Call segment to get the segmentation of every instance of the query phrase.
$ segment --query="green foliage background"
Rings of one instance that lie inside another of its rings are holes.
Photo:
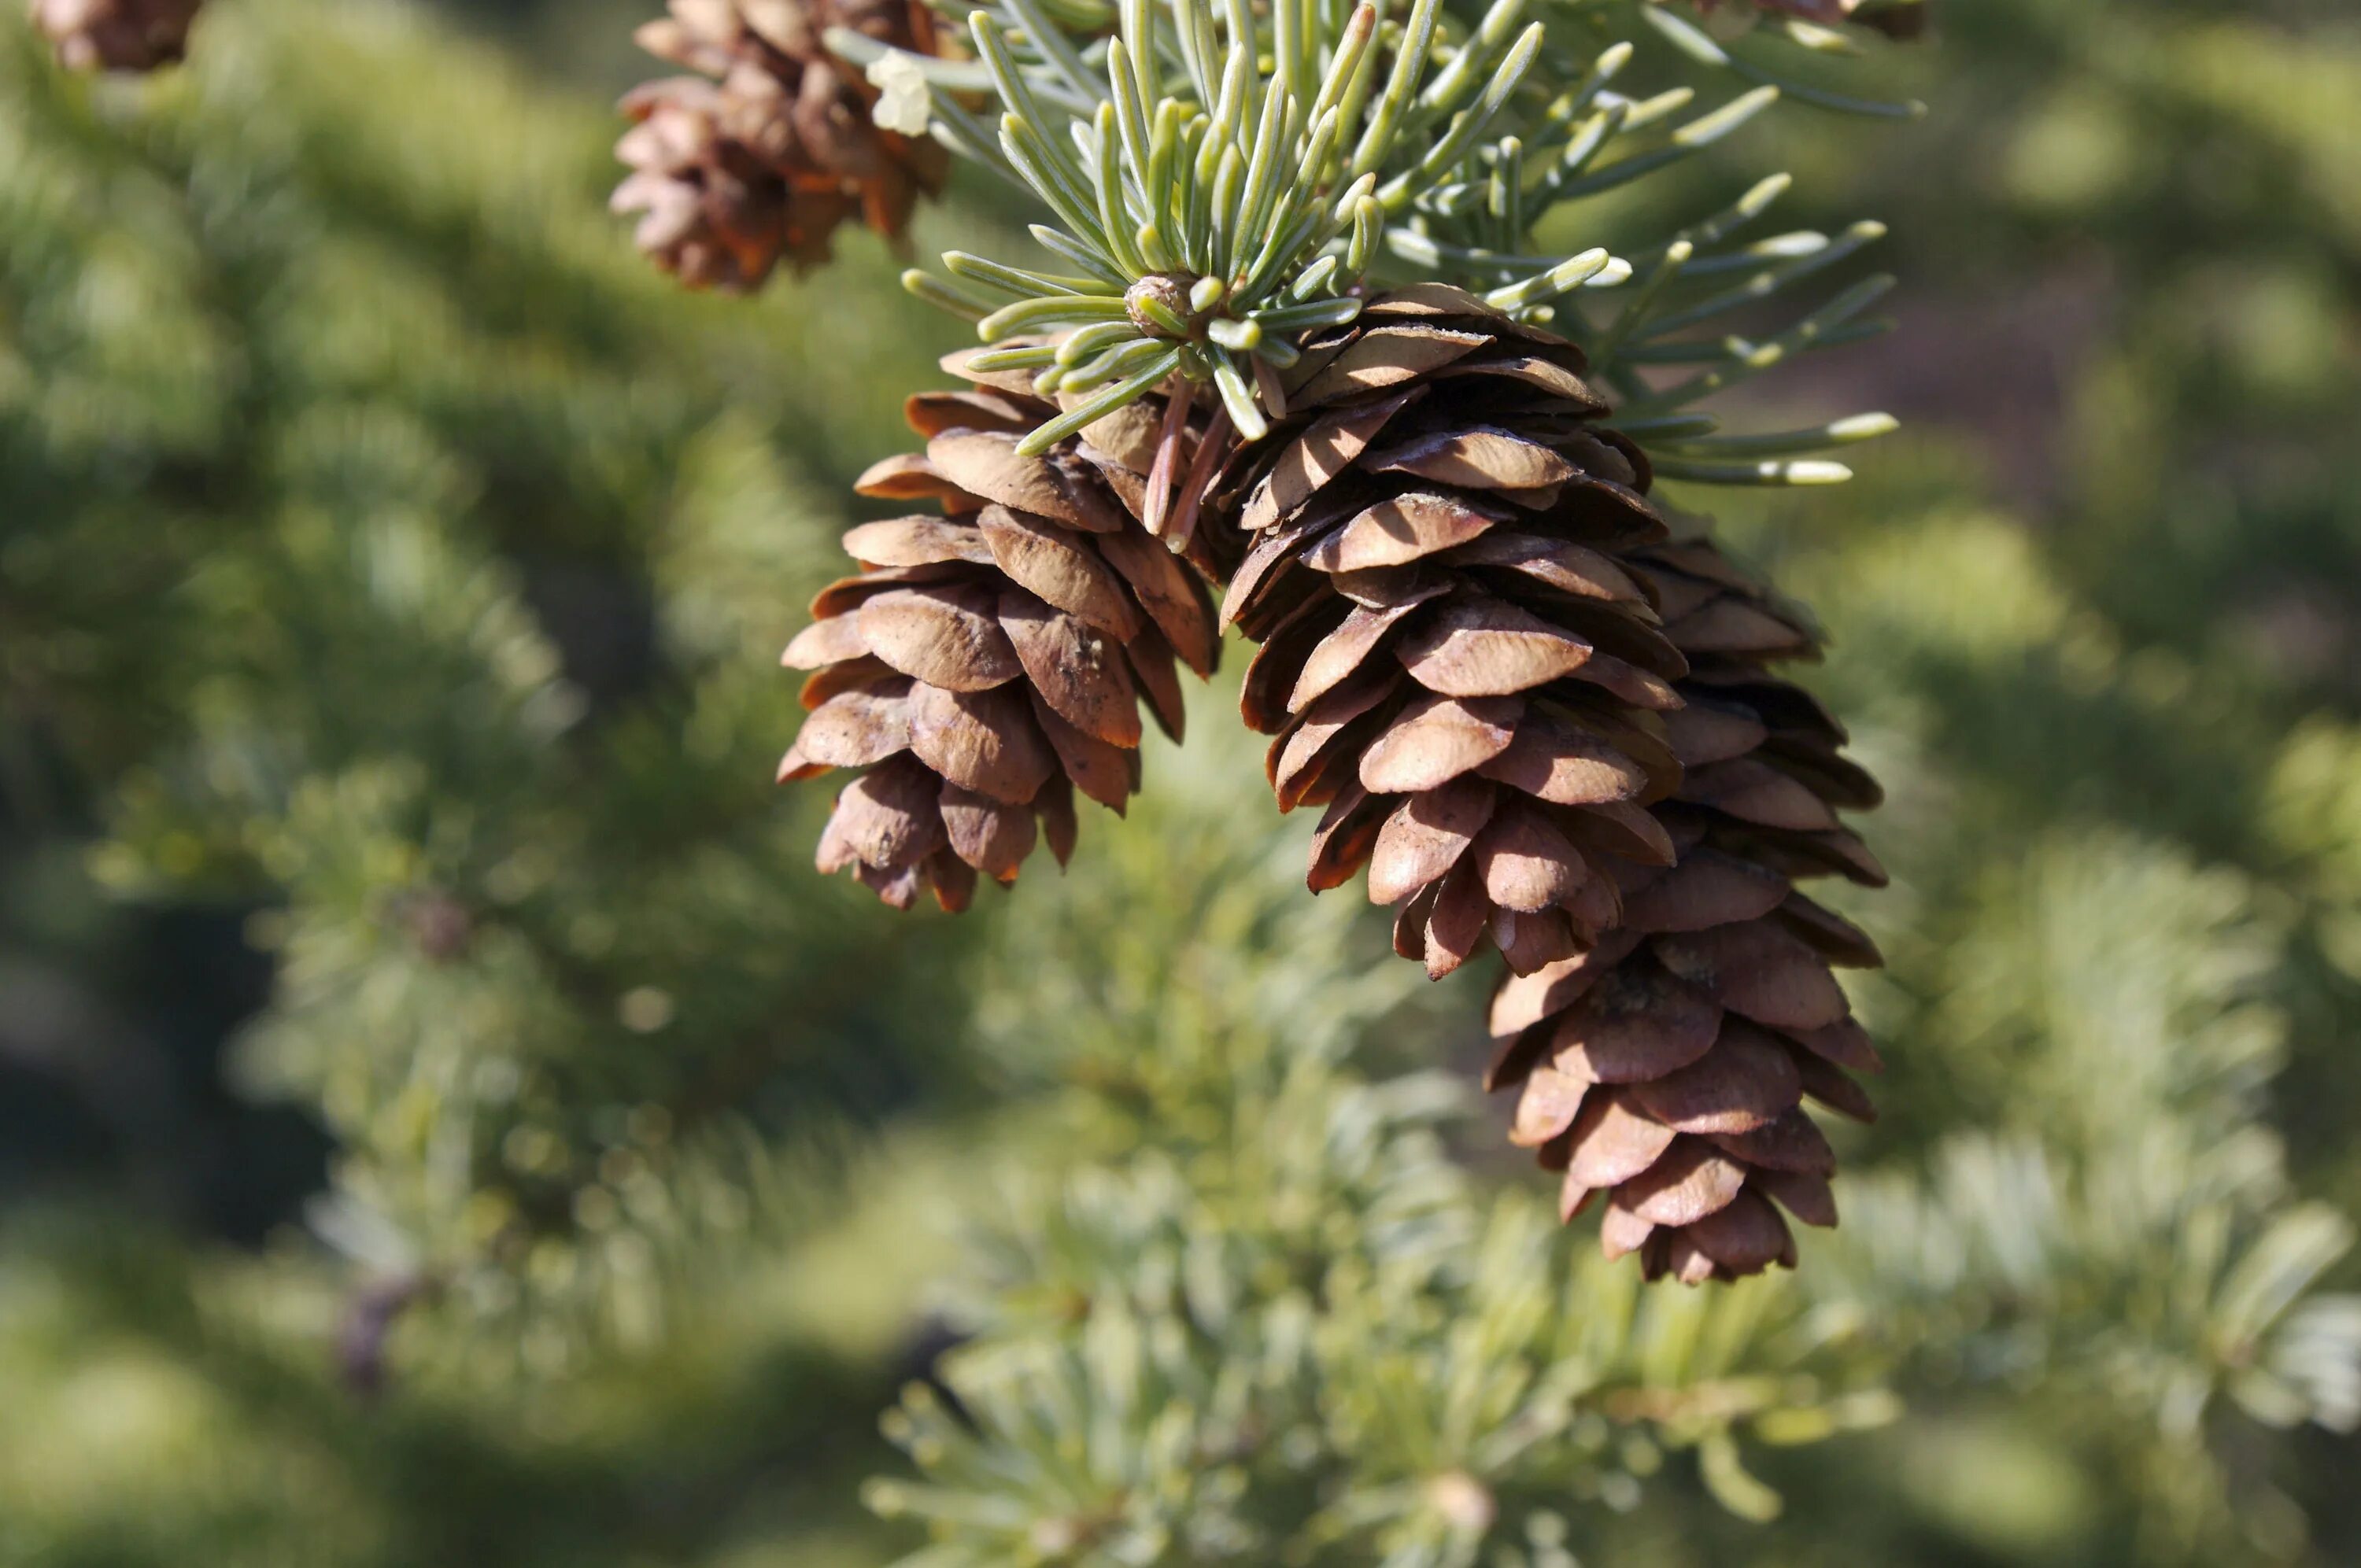
[[[1894,960],[1857,992],[1888,1052],[1883,1122],[1846,1143],[1845,1224],[1791,1280],[1646,1298],[1542,1222],[1545,1188],[1492,1151],[1499,1108],[1473,1104],[1481,982],[1411,987],[1368,910],[1300,895],[1302,823],[1274,820],[1223,687],[1200,694],[1189,751],[1151,750],[1142,809],[1086,821],[1083,855],[961,922],[896,918],[807,868],[824,794],[768,784],[796,714],[772,659],[835,564],[851,473],[901,446],[897,407],[957,334],[900,294],[884,246],[848,236],[835,268],[747,304],[685,297],[644,267],[602,207],[629,5],[431,13],[359,0],[214,0],[189,71],[144,84],[61,78],[10,15],[0,40],[0,1563],[757,1567],[883,1563],[956,1519],[933,1563],[2347,1563],[2361,1556],[2352,1215],[2361,1204],[2361,30],[2337,4],[1961,0],[1921,50],[1880,56],[1935,112],[1881,130],[1800,110],[1632,198],[1631,220],[1698,209],[1773,163],[1798,171],[1795,222],[1888,219],[1902,332],[1777,382],[1763,422],[1886,405],[1909,422],[1844,490],[1720,505],[1732,538],[1822,616],[1835,652],[1816,677],[1894,795],[1869,828],[1898,886],[1852,905]],[[1016,217],[978,184],[925,221],[917,244],[1011,253]],[[427,1285],[377,1344],[369,1315],[411,1281]],[[940,1375],[977,1430],[906,1382]]]

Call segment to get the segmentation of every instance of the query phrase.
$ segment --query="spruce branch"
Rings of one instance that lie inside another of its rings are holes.
[[[1126,6],[1116,35],[1079,42],[1034,4],[976,15],[994,36],[977,51],[1015,125],[998,151],[959,104],[938,93],[937,139],[1016,175],[1060,222],[1035,229],[1043,246],[1093,280],[1097,291],[1044,303],[1038,286],[1004,275],[977,289],[973,258],[946,257],[953,280],[910,273],[912,291],[975,322],[988,342],[1103,328],[1084,343],[1008,362],[1044,372],[1044,391],[1088,395],[1094,419],[1163,384],[1212,385],[1235,430],[1251,440],[1284,405],[1271,394],[1304,325],[1265,302],[1354,297],[1367,283],[1449,280],[1528,324],[1551,325],[1586,348],[1599,379],[1642,424],[1806,352],[1859,341],[1876,327],[1806,314],[1770,337],[1692,335],[1719,318],[1786,296],[1883,236],[1883,225],[1738,238],[1787,188],[1786,175],[1758,181],[1729,207],[1645,245],[1590,244],[1565,256],[1535,252],[1532,236],[1561,209],[1623,192],[1726,143],[1784,100],[1884,113],[1916,112],[1839,95],[1771,70],[1686,17],[1686,5],[1619,1],[1555,8],[1560,22],[1631,34],[1588,54],[1527,15],[1526,0],[1498,0],[1472,21],[1424,4],[1395,24],[1327,6],[1284,4],[1267,14],[1175,4],[1167,40],[1146,0]],[[1666,451],[1666,477],[1705,483],[1828,482],[1846,471],[1830,463],[1748,463]],[[1657,45],[1698,78],[1640,96],[1618,88],[1639,54],[1632,37]],[[1783,17],[1777,36],[1819,54],[1850,52],[1853,37],[1828,16]],[[1284,110],[1290,159],[1268,157],[1252,105],[1285,105],[1319,71],[1320,98]],[[1327,107],[1343,111],[1334,137],[1350,159],[1301,160]],[[1321,222],[1308,202],[1334,198],[1338,178],[1376,177],[1367,212],[1350,186]],[[1211,275],[1225,284],[1183,308],[1164,283],[1136,291],[1151,275],[1191,289]],[[1649,366],[1700,366],[1675,395]],[[1235,256],[1242,226],[1257,240],[1250,268]],[[858,59],[877,57],[882,46],[832,39]],[[1104,82],[1082,68],[1124,60]],[[1115,149],[1106,180],[1097,178],[1102,143]]]
[[[1892,1420],[1897,1407],[1877,1381],[1861,1315],[1840,1307],[1812,1313],[1791,1281],[1758,1280],[1714,1293],[1646,1291],[1631,1269],[1574,1259],[1543,1204],[1493,1196],[1448,1150],[1473,1109],[1465,1084],[1444,1072],[1388,1077],[1372,1058],[1417,993],[1397,964],[1373,968],[1347,907],[1303,901],[1279,868],[1275,831],[1240,835],[1212,767],[1246,760],[1235,743],[1187,760],[1205,775],[1142,806],[1155,833],[1114,845],[1053,912],[1002,930],[978,1015],[1022,1080],[1067,1085],[1045,1137],[972,1212],[972,1268],[950,1309],[971,1338],[941,1365],[959,1407],[916,1385],[884,1423],[921,1475],[873,1483],[866,1498],[881,1513],[926,1522],[935,1542],[905,1564],[1042,1563],[1461,1563],[1575,1537],[1583,1499],[1640,1494],[1664,1454],[1688,1456],[1728,1506],[1761,1516],[1777,1504],[1742,1459],[1759,1442],[1806,1442]],[[1151,897],[1165,917],[1126,918]]]
[[[1795,55],[1846,55],[1861,52],[1855,35],[1832,25],[1857,20],[1895,38],[1914,36],[1923,24],[1927,0],[1905,0],[1900,5],[1864,8],[1854,0],[1754,0],[1763,11],[1784,13],[1773,27],[1754,29],[1747,38],[1718,39],[1711,31],[1661,0],[1642,0],[1638,11],[1648,26],[1690,62],[1780,90],[1792,99],[1839,113],[1874,118],[1912,119],[1925,115],[1927,104],[1916,100],[1882,100],[1832,91],[1813,83],[1788,67]],[[1770,38],[1770,49],[1753,47],[1755,35]],[[1710,15],[1715,7],[1699,0],[1699,7]]]
[[[1170,72],[1154,5],[1129,5],[1095,76],[1028,0],[1015,0],[999,15],[974,13],[970,31],[1002,105],[1000,153],[1056,220],[1033,233],[1078,274],[1045,274],[954,251],[943,258],[950,280],[914,270],[905,280],[915,293],[973,319],[984,343],[1014,345],[978,363],[988,369],[1032,369],[1034,391],[1068,400],[1068,411],[1028,433],[1017,450],[1033,456],[1170,382],[1212,387],[1232,428],[1252,440],[1285,408],[1272,372],[1293,364],[1300,334],[1352,321],[1359,311],[1351,291],[1376,259],[1388,218],[1460,158],[1521,82],[1539,38],[1531,32],[1488,73],[1479,98],[1420,164],[1379,181],[1425,80],[1423,56],[1402,50],[1348,150],[1345,115],[1370,62],[1378,11],[1364,4],[1331,37],[1299,2],[1275,7],[1268,46],[1250,12],[1234,5],[1218,20],[1205,0],[1181,0],[1170,11],[1179,72]],[[1438,0],[1422,0],[1409,23],[1413,37],[1432,31]]]
[[[1720,319],[1789,297],[1884,236],[1884,225],[1864,220],[1834,236],[1802,229],[1755,239],[1746,234],[1793,184],[1784,173],[1756,181],[1730,205],[1646,245],[1617,241],[1606,266],[1590,265],[1605,247],[1565,259],[1535,250],[1532,236],[1554,213],[1641,183],[1726,142],[1781,101],[1781,88],[1762,84],[1707,108],[1686,87],[1638,100],[1615,89],[1636,52],[1619,41],[1588,60],[1572,84],[1495,148],[1488,169],[1441,185],[1385,237],[1392,260],[1474,291],[1490,305],[1564,334],[1586,350],[1593,374],[1616,395],[1619,419],[1658,457],[1663,477],[1699,483],[1826,483],[1850,477],[1841,466],[1825,462],[1752,463],[1721,460],[1763,454],[1766,441],[1786,457],[1847,444],[1894,428],[1889,418],[1870,413],[1833,422],[1821,446],[1806,445],[1810,432],[1738,437],[1739,446],[1696,450],[1697,431],[1681,448],[1657,451],[1653,422],[1803,353],[1857,340],[1872,327],[1853,320],[1874,296],[1850,291],[1767,338],[1697,335]],[[1651,367],[1697,365],[1695,376],[1669,384]]]
[[[1346,925],[1273,883],[1267,846],[1235,835],[1211,789],[1154,821],[1182,853],[1114,856],[1073,906],[1004,934],[990,1006],[1030,1074],[1075,1085],[1055,1146],[1079,1166],[1045,1173],[1037,1158],[975,1232],[977,1282],[959,1318],[976,1336],[942,1366],[961,1411],[916,1386],[884,1425],[924,1477],[873,1483],[873,1507],[928,1524],[934,1543],[906,1564],[1038,1563],[1567,1563],[1571,1546],[1599,1549],[1606,1522],[1689,1467],[1726,1510],[1762,1521],[1783,1507],[1749,1456],[1875,1427],[1968,1388],[2055,1391],[2064,1425],[2171,1456],[2194,1508],[2235,1511],[2254,1484],[2203,1440],[2228,1420],[2347,1428],[2361,1415],[2361,1310],[2324,1287],[2351,1234],[2342,1216],[2292,1198],[2253,1117],[2284,1025],[2244,1004],[2272,956],[2236,883],[2116,838],[2057,846],[1984,877],[1966,905],[1978,936],[1944,960],[1967,993],[1962,1047],[1986,1056],[2017,1031],[2058,1075],[2053,1091],[2020,1098],[2021,1126],[1957,1134],[1855,1184],[1847,1219],[1804,1274],[1700,1293],[1645,1290],[1629,1269],[1568,1258],[1536,1207],[1494,1197],[1442,1151],[1466,1107],[1447,1079],[1367,1077],[1366,1058],[1396,1026],[1370,1000],[1400,994],[1355,957]],[[1119,918],[1152,898],[1173,913],[1153,931]],[[1045,959],[1082,950],[1092,982]],[[1945,598],[1928,572],[1912,604]],[[2125,922],[2126,905],[2172,917]]]

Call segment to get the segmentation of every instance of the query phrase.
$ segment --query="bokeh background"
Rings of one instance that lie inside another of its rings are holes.
[[[185,72],[96,85],[56,72],[10,7],[0,18],[0,1563],[824,1568],[884,1563],[919,1537],[859,1506],[862,1477],[906,1473],[876,1417],[975,1321],[973,1220],[1037,1237],[1043,1184],[1134,1166],[1146,1135],[1074,1101],[1222,1072],[1222,1050],[1318,1051],[1370,1077],[1480,1060],[1480,981],[1411,992],[1374,964],[1383,923],[1337,894],[1304,916],[1289,890],[1310,824],[1275,822],[1222,686],[1200,695],[1189,752],[1150,747],[1150,799],[1127,825],[1096,815],[1069,877],[1038,874],[964,921],[896,917],[807,864],[826,792],[768,783],[797,715],[772,659],[833,566],[853,473],[900,446],[899,405],[961,334],[901,294],[884,246],[849,235],[834,268],[741,302],[686,296],[644,266],[603,205],[638,5],[614,0],[215,0]],[[1935,38],[1878,61],[1933,112],[1887,126],[1797,110],[1636,199],[1669,214],[1786,166],[1792,223],[1890,222],[1872,265],[1903,275],[1894,335],[1817,359],[1753,401],[1764,423],[1885,407],[1906,421],[1842,490],[1701,499],[1828,628],[1834,653],[1814,675],[1894,796],[1866,829],[1898,886],[1852,905],[1893,961],[1857,992],[1888,1051],[1883,1123],[1846,1142],[1849,1241],[1806,1258],[1897,1326],[1893,1424],[1752,1462],[1785,1501],[1775,1525],[1735,1519],[1686,1457],[1568,1508],[1585,1563],[2119,1564],[2361,1562],[2361,1462],[2346,1217],[2361,1209],[2361,38],[2345,0],[1940,0]],[[987,190],[961,185],[917,236],[993,252],[1013,218]],[[1487,1155],[1494,1106],[1456,1135],[1481,1204],[1537,1201],[1528,1173]]]

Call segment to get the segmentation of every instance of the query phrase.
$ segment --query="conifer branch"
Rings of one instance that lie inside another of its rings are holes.
[[[1554,326],[1590,351],[1594,371],[1640,422],[1719,391],[1794,356],[1858,340],[1868,326],[1825,307],[1768,338],[1689,335],[1721,316],[1773,301],[1844,263],[1884,231],[1863,222],[1833,237],[1808,231],[1738,240],[1787,186],[1785,175],[1759,182],[1729,207],[1649,245],[1536,255],[1530,236],[1556,211],[1642,181],[1726,142],[1785,97],[1816,101],[1828,95],[1764,75],[1664,4],[1582,8],[1600,27],[1625,16],[1715,79],[1755,83],[1705,107],[1689,85],[1635,99],[1615,86],[1636,55],[1628,39],[1577,60],[1524,18],[1522,0],[1499,0],[1468,29],[1444,28],[1437,4],[1414,5],[1398,27],[1357,10],[1332,35],[1332,7],[1283,5],[1266,21],[1182,2],[1165,42],[1150,4],[1127,6],[1118,34],[1089,46],[1112,72],[1082,94],[1080,51],[1037,9],[975,14],[979,57],[1013,123],[997,165],[1014,170],[1060,221],[1036,237],[1107,290],[1093,302],[1043,301],[1005,273],[980,292],[909,273],[913,291],[975,322],[987,342],[1117,323],[1039,365],[1042,392],[1088,393],[1110,410],[1155,387],[1140,342],[1176,346],[1181,380],[1212,389],[1243,437],[1257,436],[1275,410],[1258,389],[1287,361],[1299,323],[1273,302],[1353,298],[1370,273],[1451,280],[1524,322]],[[1664,475],[1700,483],[1827,482],[1846,473],[1832,463],[1734,463],[1667,451]],[[981,138],[961,108],[939,97],[938,139],[964,150]],[[1319,97],[1309,104],[1279,71],[1321,71]],[[1668,363],[1700,367],[1675,391],[1643,367]],[[1175,291],[1218,273],[1225,286],[1183,307]],[[1111,302],[1119,294],[1137,334],[1123,334]],[[1375,181],[1336,198],[1340,173]],[[955,276],[973,281],[972,261],[945,258]]]

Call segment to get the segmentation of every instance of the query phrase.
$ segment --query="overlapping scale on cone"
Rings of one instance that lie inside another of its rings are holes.
[[[1063,863],[1076,841],[1076,793],[1121,814],[1140,784],[1141,707],[1176,740],[1184,723],[1179,664],[1209,675],[1219,654],[1213,609],[1201,577],[1143,523],[1165,511],[1148,499],[1158,453],[1169,447],[1163,484],[1205,422],[1185,406],[1168,422],[1163,399],[1137,402],[1034,458],[1016,454],[1018,439],[1062,411],[1032,394],[1023,375],[980,374],[970,389],[912,397],[906,413],[926,447],[873,466],[855,486],[863,495],[939,509],[859,525],[844,540],[862,571],[822,590],[811,608],[818,620],[785,650],[786,664],[812,672],[802,693],[809,716],[779,770],[783,783],[847,767],[863,770],[840,794],[816,857],[823,872],[848,872],[900,908],[928,889],[946,910],[964,909],[981,875],[1008,884],[1041,842]],[[960,376],[972,354],[944,360]]]
[[[1637,448],[1593,424],[1606,405],[1583,380],[1580,351],[1555,335],[1521,325],[1455,289],[1429,284],[1377,298],[1356,323],[1312,340],[1289,379],[1289,417],[1232,461],[1215,506],[1246,544],[1224,613],[1262,646],[1244,683],[1246,722],[1274,736],[1268,769],[1282,809],[1323,806],[1309,876],[1315,892],[1341,885],[1367,866],[1370,898],[1397,908],[1397,948],[1440,977],[1495,945],[1517,972],[1531,972],[1584,951],[1620,920],[1616,857],[1671,860],[1672,847],[1647,807],[1680,781],[1662,716],[1679,705],[1674,684],[1688,667],[1664,632],[1648,584],[1625,565],[1631,551],[1667,535],[1646,499],[1648,463]]]
[[[1770,672],[1773,661],[1815,655],[1813,635],[1699,539],[1639,551],[1632,565],[1652,584],[1670,637],[1692,663],[1664,729],[1684,776],[1675,795],[1651,807],[1675,853],[1672,866],[1618,862],[1622,923],[1588,952],[1502,983],[1489,1022],[1499,1050],[1488,1086],[1519,1090],[1512,1137],[1563,1174],[1561,1210],[1567,1218],[1602,1204],[1601,1242],[1610,1257],[1637,1251],[1649,1277],[1732,1278],[1795,1261],[1787,1218],[1834,1226],[1833,1152],[1804,1102],[1865,1122],[1875,1113],[1853,1074],[1881,1066],[1831,970],[1881,962],[1867,936],[1799,891],[1797,882],[1828,874],[1881,886],[1885,874],[1838,813],[1879,803],[1876,783],[1839,754],[1845,732],[1806,692]]]
[[[190,29],[203,0],[32,0],[31,14],[36,25],[53,43],[62,62],[73,69],[146,72],[184,59]]]
[[[697,73],[647,82],[625,97],[621,107],[636,122],[617,145],[618,157],[634,170],[613,194],[615,211],[641,214],[635,241],[660,266],[694,286],[741,291],[761,285],[783,258],[799,269],[824,262],[838,225],[856,220],[890,237],[902,235],[920,197],[941,189],[948,157],[935,142],[880,128],[871,118],[877,93],[861,70],[828,53],[821,38],[828,27],[842,26],[899,49],[937,53],[936,27],[920,0],[671,0],[669,16],[643,26],[636,36],[649,52]]]
[[[1241,554],[1224,613],[1261,646],[1244,686],[1246,721],[1274,737],[1268,771],[1282,808],[1324,805],[1309,874],[1315,891],[1341,885],[1367,867],[1371,900],[1396,907],[1396,948],[1441,976],[1494,945],[1511,970],[1492,1009],[1501,1049],[1490,1080],[1521,1091],[1514,1136],[1564,1175],[1566,1218],[1603,1202],[1606,1250],[1691,1282],[1751,1274],[1794,1255],[1783,1214],[1833,1224],[1832,1153],[1802,1102],[1866,1117],[1871,1108],[1848,1072],[1878,1065],[1829,967],[1877,961],[1867,938],[1796,890],[1796,880],[1834,872],[1875,884],[1884,875],[1837,812],[1876,804],[1876,784],[1839,754],[1844,734],[1807,694],[1769,673],[1772,663],[1816,653],[1811,631],[1700,541],[1672,538],[1642,452],[1596,422],[1605,411],[1575,345],[1432,284],[1376,299],[1355,324],[1312,340],[1286,384],[1290,414],[1226,467],[1211,503]]]

